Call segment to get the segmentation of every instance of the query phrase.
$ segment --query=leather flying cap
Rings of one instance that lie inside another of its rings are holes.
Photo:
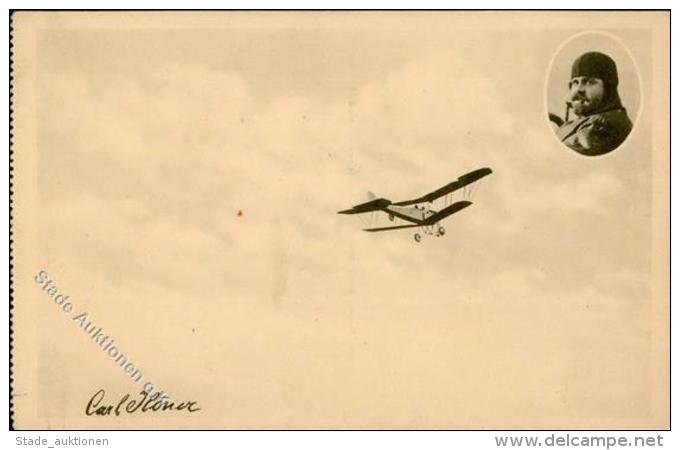
[[[572,66],[571,78],[582,76],[592,77],[601,79],[606,87],[612,88],[616,88],[618,84],[618,76],[615,62],[608,56],[599,52],[589,52],[582,55],[575,60]]]

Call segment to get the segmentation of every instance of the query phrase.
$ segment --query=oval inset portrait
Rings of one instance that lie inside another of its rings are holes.
[[[636,119],[641,107],[641,85],[636,64],[630,52],[618,38],[611,34],[600,32],[586,32],[571,37],[557,51],[548,72],[546,99],[549,120],[558,139],[567,148],[584,156],[596,156],[609,153],[621,147],[634,128]]]

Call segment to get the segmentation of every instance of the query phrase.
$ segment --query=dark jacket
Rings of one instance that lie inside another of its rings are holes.
[[[591,156],[605,154],[615,149],[626,139],[632,128],[632,124],[624,108],[618,107],[604,112],[576,118],[563,124],[557,131],[557,135],[564,144],[581,154]]]

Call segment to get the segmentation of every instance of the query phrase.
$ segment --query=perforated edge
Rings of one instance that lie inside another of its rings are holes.
[[[14,115],[14,103],[13,98],[14,84],[13,59],[14,61],[13,22],[14,10],[9,10],[9,93],[8,97],[9,101],[9,195],[9,304],[9,413],[8,417],[10,430],[15,430],[14,421],[14,412],[15,408],[14,399],[14,391],[13,386],[14,382],[13,363],[14,359],[13,320],[13,305],[14,301],[13,276],[13,246],[14,242],[13,237],[12,226],[14,221],[13,212],[13,208],[14,191],[13,187],[14,164],[14,133],[13,125]]]

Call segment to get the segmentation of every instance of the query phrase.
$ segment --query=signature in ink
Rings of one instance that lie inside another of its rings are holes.
[[[144,391],[140,391],[138,398],[131,399],[130,394],[126,394],[116,403],[105,402],[105,389],[100,389],[90,398],[86,406],[85,411],[86,415],[107,416],[115,414],[117,417],[122,413],[132,414],[137,413],[175,411],[185,411],[191,413],[200,411],[196,401],[188,401],[180,402],[170,401],[166,399],[160,399],[160,392],[150,395]]]

